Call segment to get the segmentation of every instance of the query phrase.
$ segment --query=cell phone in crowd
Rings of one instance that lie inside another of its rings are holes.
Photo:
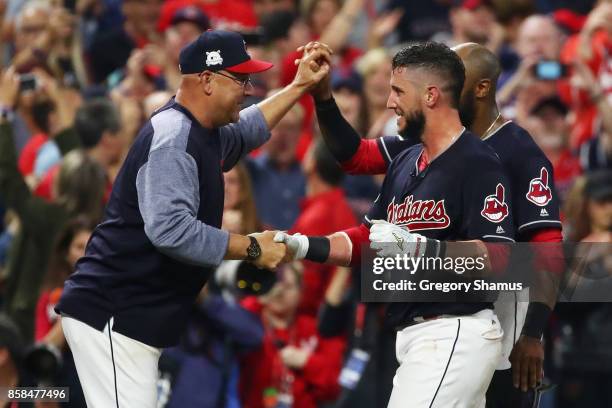
[[[561,78],[565,76],[567,72],[567,66],[563,64],[558,61],[550,60],[544,60],[537,63],[534,67],[534,73],[537,79],[546,80],[556,80]]]
[[[20,92],[31,90],[35,90],[38,86],[37,79],[35,75],[31,73],[28,73],[20,75],[20,86],[19,88]]]

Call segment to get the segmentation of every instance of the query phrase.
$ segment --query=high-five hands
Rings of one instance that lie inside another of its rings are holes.
[[[304,259],[308,251],[309,246],[309,242],[307,236],[297,233],[292,235],[285,232],[279,231],[274,237],[274,241],[278,243],[284,243],[287,247],[287,255],[283,262],[288,262],[292,260],[300,260]]]
[[[261,254],[253,263],[258,267],[262,268],[273,269],[277,267],[285,257],[287,253],[287,247],[284,243],[280,243],[274,240],[274,236],[276,235],[277,231],[263,231],[265,232],[249,234],[256,239],[261,249]]]
[[[309,83],[307,87],[309,91],[316,99],[321,100],[329,99],[331,95],[330,77],[329,75],[331,68],[331,56],[334,54],[330,47],[323,43],[314,41],[298,48],[296,52],[303,52],[301,59],[297,59],[293,62],[298,66],[298,72],[295,79],[302,78]]]

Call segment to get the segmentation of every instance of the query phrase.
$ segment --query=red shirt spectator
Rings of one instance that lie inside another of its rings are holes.
[[[51,290],[44,290],[40,296],[36,307],[35,318],[35,341],[41,341],[49,332],[57,320],[58,315],[54,310],[55,306],[59,300],[62,292],[62,288],[56,288]]]
[[[158,31],[164,31],[168,27],[176,11],[182,8],[193,5],[197,6],[211,19],[213,27],[221,28],[224,26],[239,26],[245,28],[253,28],[257,26],[257,20],[252,3],[250,0],[227,0],[207,1],[185,0],[172,0],[164,2],[162,7],[158,24]]]
[[[570,148],[575,149],[594,135],[598,133],[598,111],[587,92],[571,85],[569,80],[564,80],[559,82],[559,94],[562,99],[570,108],[573,112],[571,126]],[[612,89],[610,85],[612,77],[612,40],[606,30],[599,30],[593,37],[591,41],[591,48],[592,58],[586,63],[600,83],[604,92],[609,99],[612,94]],[[562,50],[560,58],[561,62],[570,66],[579,57],[578,50],[581,44],[579,35],[574,35],[567,40]],[[571,71],[567,78],[572,76]]]
[[[246,309],[261,315],[266,332],[262,346],[256,351],[246,356],[241,367],[241,378],[240,391],[243,408],[261,408],[276,407],[279,401],[289,401],[292,408],[315,408],[325,401],[333,401],[341,391],[338,381],[346,341],[341,337],[322,338],[317,331],[317,321],[314,317],[296,314],[299,295],[298,273],[287,266],[283,277],[267,295],[265,305],[253,297],[245,299],[242,304]]]
[[[33,173],[36,159],[38,152],[42,145],[48,141],[48,136],[42,132],[37,134],[33,135],[24,147],[19,157],[18,162],[18,166],[19,170],[23,176],[27,176]]]

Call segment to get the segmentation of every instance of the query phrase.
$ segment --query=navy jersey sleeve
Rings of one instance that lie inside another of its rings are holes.
[[[544,228],[561,228],[558,197],[554,186],[552,165],[542,152],[535,151],[528,155],[524,156],[524,160],[514,168],[513,201],[515,220],[519,236],[529,231]]]
[[[387,189],[388,191],[390,185],[393,172],[393,162],[392,165],[385,176],[385,178],[377,196],[368,212],[364,217],[364,224],[369,227],[371,226],[372,220],[379,220],[377,219],[387,220],[387,198],[388,194]]]
[[[385,136],[377,139],[378,147],[383,157],[388,165],[403,151],[410,147],[419,143],[418,141],[409,139],[402,138],[401,136]]]
[[[484,160],[476,160],[471,164],[473,177],[466,179],[463,189],[463,200],[464,215],[463,224],[464,236],[468,239],[480,239],[484,241],[514,242],[514,226],[511,208],[510,185],[500,162],[491,158]]]

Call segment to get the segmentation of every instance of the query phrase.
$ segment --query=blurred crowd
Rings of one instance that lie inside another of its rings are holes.
[[[90,233],[100,221],[115,178],[131,144],[145,120],[174,95],[180,80],[178,57],[180,49],[210,27],[242,32],[251,56],[274,62],[274,68],[253,77],[247,104],[256,103],[293,80],[298,47],[315,38],[335,49],[332,83],[335,98],[344,116],[364,139],[397,134],[396,116],[386,108],[393,53],[407,43],[432,39],[452,46],[466,42],[481,43],[497,54],[502,66],[497,97],[503,115],[528,130],[554,166],[554,180],[561,199],[564,239],[570,242],[612,242],[612,1],[597,0],[0,0],[0,269],[0,386],[54,385],[71,386],[70,406],[85,407],[73,362],[54,309],[65,280],[84,251]],[[202,292],[180,346],[165,351],[160,361],[159,407],[385,407],[395,366],[394,333],[383,327],[381,306],[359,304],[359,282],[353,282],[350,269],[296,262],[266,275],[238,261],[225,261]],[[224,230],[244,234],[271,228],[321,236],[356,225],[376,196],[382,177],[345,175],[320,139],[312,98],[304,97],[274,128],[269,142],[225,175]],[[546,329],[546,381],[557,385],[544,395],[544,407],[612,407],[612,308],[609,304],[560,304]]]

